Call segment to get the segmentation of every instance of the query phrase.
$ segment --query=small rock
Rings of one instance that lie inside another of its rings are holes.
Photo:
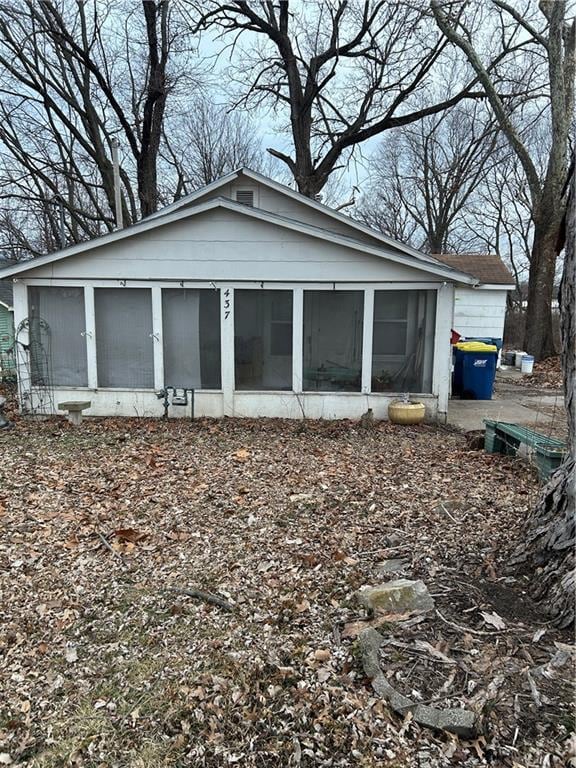
[[[78,656],[76,646],[72,643],[68,642],[66,645],[65,654],[66,661],[69,663],[74,663],[78,660]]]
[[[394,532],[386,534],[385,540],[385,544],[390,547],[394,547],[403,544],[403,538],[398,534]]]
[[[358,601],[371,612],[398,614],[429,611],[433,609],[435,604],[425,584],[420,580],[397,579],[383,584],[359,590],[356,594]]]

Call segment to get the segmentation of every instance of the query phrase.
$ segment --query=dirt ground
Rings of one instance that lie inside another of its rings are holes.
[[[505,569],[539,489],[534,473],[524,462],[471,450],[459,433],[431,426],[397,427],[383,422],[369,429],[347,422],[214,421],[88,420],[78,429],[58,419],[40,422],[20,421],[0,438],[0,764],[34,766],[147,767],[158,766],[462,766],[557,767],[565,765],[573,746],[572,638],[555,630],[527,595],[527,580]],[[470,741],[424,728],[389,711],[363,674],[357,652],[357,632],[370,621],[353,596],[362,585],[382,583],[382,561],[403,559],[403,577],[423,579],[436,602],[435,612],[385,621],[372,620],[385,639],[381,662],[391,683],[408,696],[441,707],[469,707],[478,714],[479,737]],[[187,589],[219,595],[222,606],[186,594]]]

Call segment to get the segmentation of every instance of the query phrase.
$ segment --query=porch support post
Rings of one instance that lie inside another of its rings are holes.
[[[437,397],[438,407],[437,421],[445,422],[447,418],[451,373],[451,353],[450,334],[453,322],[454,300],[454,286],[450,283],[444,283],[438,288],[437,297],[434,351],[432,391]]]
[[[162,304],[162,289],[159,287],[152,287],[151,291],[152,297],[152,331],[153,353],[154,377],[154,386],[156,391],[161,390],[164,386],[164,369],[163,346],[163,327]]]
[[[364,292],[363,338],[362,355],[362,374],[361,389],[362,393],[367,394],[371,392],[372,366],[373,330],[374,304],[374,300],[375,292],[373,288],[367,288]]]
[[[227,285],[220,285],[221,305],[221,382],[223,397],[223,416],[234,416],[234,398],[235,378],[234,361],[235,357],[234,342],[234,289]]]
[[[20,280],[15,280],[13,284],[13,299],[14,329],[16,334],[19,324],[27,318],[29,313],[28,306],[28,300],[27,285]],[[28,330],[24,330],[19,337],[25,344],[29,344],[29,337]]]
[[[29,402],[30,392],[26,388],[31,386],[31,382],[26,379],[26,371],[30,371],[29,346],[30,339],[28,327],[18,333],[19,324],[29,317],[27,285],[17,278],[13,283],[14,337],[14,347],[16,370],[17,375],[20,412],[26,412]]]
[[[303,306],[303,288],[295,288],[293,291],[293,336],[292,340],[293,360],[292,386],[294,393],[302,393],[303,389],[303,321],[304,317]]]
[[[97,365],[96,338],[95,303],[94,287],[85,285],[84,290],[85,320],[85,327],[84,336],[86,345],[87,363],[87,381],[88,387],[95,390],[98,386]]]

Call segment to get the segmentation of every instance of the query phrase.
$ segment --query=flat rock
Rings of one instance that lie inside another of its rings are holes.
[[[412,711],[414,719],[420,724],[433,729],[444,730],[458,735],[463,738],[469,739],[474,738],[477,734],[476,716],[472,711],[464,709],[445,709],[443,710],[421,704],[416,704]]]
[[[420,580],[398,579],[378,585],[361,589],[355,594],[358,600],[367,610],[376,613],[403,614],[433,610],[435,604],[425,584]]]

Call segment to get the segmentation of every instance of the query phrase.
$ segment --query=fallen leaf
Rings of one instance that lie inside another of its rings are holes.
[[[313,554],[305,554],[300,556],[300,558],[304,564],[310,567],[314,567],[320,563],[320,559],[317,555]]]
[[[244,448],[238,450],[234,453],[233,458],[235,461],[242,462],[246,461],[251,455],[250,451]]]
[[[357,636],[361,631],[369,626],[368,622],[362,621],[346,623],[341,633],[341,639],[353,638]]]
[[[503,619],[495,612],[489,613],[482,611],[480,613],[486,623],[494,627],[499,630],[502,630],[506,628],[506,625]]]
[[[440,651],[436,648],[429,642],[425,641],[415,640],[414,645],[415,649],[423,651],[427,653],[436,659],[444,663],[452,665],[456,664],[456,660],[449,657]]]
[[[143,532],[130,528],[120,529],[114,531],[114,535],[121,541],[128,542],[133,544],[147,537],[147,533]]]

